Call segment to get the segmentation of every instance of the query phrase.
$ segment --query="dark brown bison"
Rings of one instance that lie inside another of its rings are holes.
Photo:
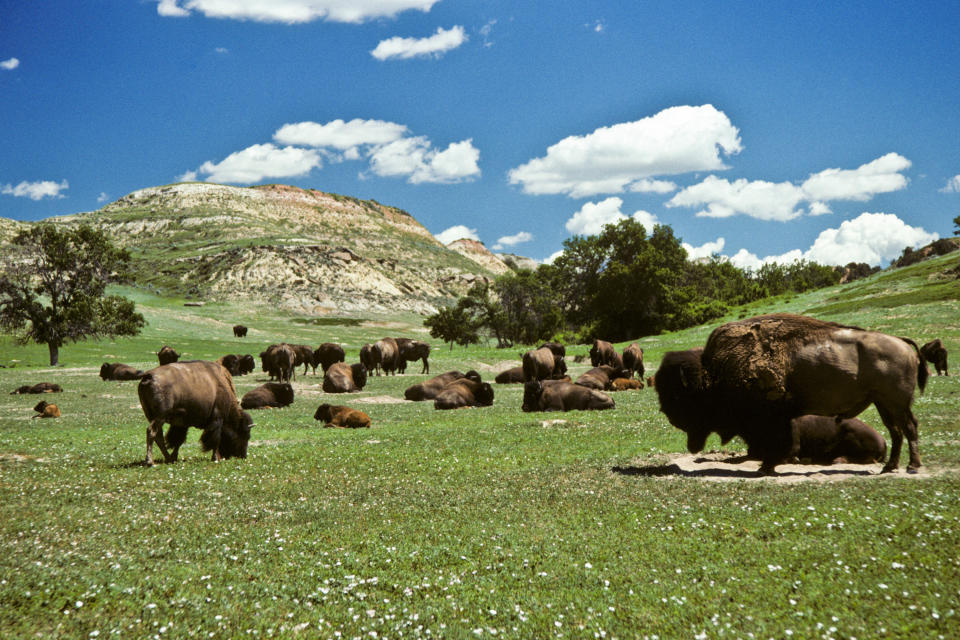
[[[310,366],[312,365],[314,357],[314,351],[309,345],[289,345],[293,350],[295,355],[294,368],[294,374],[297,367],[304,364],[304,375],[306,375]]]
[[[53,393],[58,393],[62,392],[61,386],[54,383],[42,382],[32,385],[24,385],[11,392],[11,395],[18,394],[30,394]]]
[[[465,374],[458,371],[450,371],[431,378],[419,384],[413,385],[405,390],[405,399],[413,401],[421,401],[435,399],[438,394],[449,384],[455,381],[465,378],[479,382],[481,381],[480,374],[474,370],[470,370]]]
[[[120,363],[103,363],[100,370],[100,376],[102,380],[113,380],[122,381],[137,380],[141,378],[144,372],[128,365]]]
[[[762,459],[761,472],[772,473],[777,463],[796,455],[798,446],[794,439],[790,419],[808,414],[852,418],[874,403],[892,438],[891,452],[883,472],[896,471],[905,434],[911,452],[907,471],[914,471],[921,466],[918,444],[918,423],[911,409],[914,387],[924,388],[928,374],[916,344],[912,340],[792,314],[773,314],[725,324],[712,331],[705,348],[665,354],[655,378],[661,410],[672,424],[686,433],[689,452],[701,452],[710,433],[717,432],[724,443],[739,435]]]
[[[314,418],[324,423],[324,426],[328,428],[369,428],[371,424],[371,419],[367,413],[344,406],[335,406],[324,403],[319,406],[315,413]]]
[[[45,401],[41,401],[34,407],[34,411],[38,413],[32,417],[35,418],[57,418],[61,417],[61,412],[56,404],[48,403]]]
[[[246,337],[248,330],[246,326],[240,325],[238,324],[233,327],[233,333],[235,337],[241,338]]]
[[[323,343],[314,350],[314,355],[312,365],[315,374],[317,366],[321,366],[324,374],[332,364],[345,361],[345,353],[343,349],[340,345],[332,343]]]
[[[550,349],[553,354],[560,358],[564,358],[566,354],[566,350],[564,345],[557,342],[547,342],[543,344],[538,348],[546,348]]]
[[[948,376],[947,351],[940,339],[936,339],[923,345],[919,350],[926,360],[934,365],[937,375],[943,375]]]
[[[361,347],[359,355],[360,362],[364,365],[368,373],[372,374],[375,372],[379,375],[379,353],[375,353],[372,344],[367,343]]]
[[[524,381],[549,379],[562,377],[568,371],[563,356],[557,356],[547,346],[524,353],[522,361],[522,367],[524,374]]]
[[[251,390],[244,395],[241,400],[241,408],[246,410],[270,408],[280,408],[288,406],[294,402],[294,391],[290,383],[283,383],[267,382]]]
[[[260,354],[262,365],[262,370],[268,373],[271,379],[275,378],[281,382],[289,382],[294,371],[296,359],[296,354],[290,345],[285,343],[270,345],[265,351]]]
[[[422,367],[421,374],[429,374],[429,364],[428,359],[430,354],[431,348],[429,344],[425,342],[406,338],[396,338],[399,353],[398,360],[398,372],[402,374],[405,373],[407,362],[417,361],[418,360],[422,361]]]
[[[616,392],[630,390],[639,390],[643,389],[643,381],[630,378],[617,378],[611,381],[609,390]]]
[[[440,410],[454,409],[468,407],[475,407],[492,406],[494,398],[494,391],[490,384],[465,377],[447,384],[434,400],[434,408]]]
[[[245,375],[249,374],[253,372],[255,368],[255,361],[252,355],[248,354],[239,357],[239,375]]]
[[[630,372],[622,368],[618,369],[608,365],[602,365],[589,370],[581,375],[576,379],[575,384],[601,391],[610,389],[613,381],[619,378],[629,378]]]
[[[169,364],[178,361],[180,356],[173,348],[165,345],[157,352],[158,360],[160,365]]]
[[[539,411],[601,410],[615,408],[615,402],[606,393],[568,382],[530,381],[525,383],[522,410],[526,412]]]
[[[240,358],[234,354],[229,354],[219,358],[217,361],[222,366],[233,376],[237,376],[241,375],[240,368]]]
[[[327,393],[344,393],[361,391],[367,382],[367,370],[361,362],[351,365],[344,363],[333,363],[324,374],[322,386],[323,391]]]
[[[506,370],[498,374],[495,378],[495,383],[502,384],[522,383],[525,382],[523,366],[519,367],[515,367]]]
[[[622,360],[610,342],[595,339],[589,353],[591,366],[596,367],[603,365],[609,365],[619,368],[623,368]]]
[[[645,372],[644,363],[644,353],[642,348],[635,342],[627,346],[624,350],[622,355],[623,367],[631,372],[631,376],[635,374],[642,380]]]
[[[841,419],[831,416],[806,415],[791,419],[791,427],[797,448],[795,456],[800,463],[824,465],[849,463],[850,464],[870,464],[885,461],[887,446],[885,440],[874,428],[857,418]],[[762,459],[760,453],[749,448],[747,456],[753,459]]]
[[[148,466],[153,464],[153,442],[157,443],[166,462],[176,462],[181,444],[185,443],[188,427],[202,428],[201,443],[204,451],[212,451],[213,460],[235,457],[245,458],[253,422],[251,415],[241,409],[230,374],[219,363],[204,361],[189,361],[163,365],[145,372],[137,389],[141,406],[148,421],[146,459]],[[165,439],[162,428],[165,423],[170,425]]]
[[[385,337],[373,344],[372,351],[374,355],[374,359],[378,364],[384,375],[395,374],[399,364],[399,349],[395,338]]]

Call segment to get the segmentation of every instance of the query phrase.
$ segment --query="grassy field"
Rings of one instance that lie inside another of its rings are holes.
[[[685,438],[660,415],[653,390],[619,393],[614,411],[523,414],[520,387],[496,385],[496,402],[489,408],[438,413],[430,403],[400,402],[404,388],[425,379],[414,362],[405,376],[372,378],[363,393],[331,397],[321,392],[319,375],[295,378],[296,402],[286,409],[257,412],[248,459],[214,463],[200,451],[194,429],[177,464],[143,468],[145,425],[133,382],[102,382],[96,375],[104,360],[151,368],[160,345],[171,344],[187,358],[214,358],[227,353],[257,353],[271,342],[341,342],[354,362],[360,345],[386,335],[424,336],[417,317],[316,319],[222,304],[198,308],[128,290],[149,323],[139,338],[72,344],[61,350],[62,367],[48,368],[44,346],[19,347],[0,335],[0,590],[0,638],[59,637],[547,638],[960,638],[960,374],[933,379],[916,402],[925,475],[868,473],[837,480],[811,469],[788,484],[747,475],[725,482],[678,473],[669,461],[684,450]],[[960,354],[960,283],[944,276],[960,259],[948,256],[845,286],[750,306],[728,319],[777,310],[802,312],[925,341],[939,337]],[[518,363],[520,350],[435,346],[431,371],[474,368],[491,381],[495,371]],[[324,400],[364,409],[373,419],[372,430],[321,430],[311,415]],[[66,391],[51,397],[65,413],[59,420],[31,420],[37,396],[7,395],[19,384],[57,381]],[[641,340],[651,371],[666,350],[702,345],[713,325]],[[236,380],[241,395],[264,380],[259,372]],[[229,328],[238,321],[251,327],[247,339],[234,339]],[[861,417],[880,427],[873,408]],[[568,354],[587,353],[583,345],[568,347]],[[572,364],[574,376],[589,367]],[[726,450],[743,452],[736,440]]]

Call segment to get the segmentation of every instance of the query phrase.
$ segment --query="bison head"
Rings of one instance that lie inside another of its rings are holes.
[[[481,376],[477,371],[473,370],[468,370],[464,376],[466,378],[475,382],[481,382]]]
[[[221,457],[225,459],[234,457],[241,458],[246,458],[253,420],[248,412],[241,410],[238,415],[236,420],[231,423],[225,423],[220,433],[220,441],[218,449]],[[201,437],[202,442],[206,432]]]
[[[492,386],[488,383],[481,383],[474,395],[476,402],[478,406],[492,406],[494,399],[494,392]]]
[[[367,370],[362,363],[356,363],[351,365],[352,375],[354,383],[358,390],[362,390],[367,381]]]
[[[321,421],[324,423],[329,423],[332,419],[331,405],[324,403],[319,406],[314,415],[314,419]]]
[[[710,414],[704,370],[701,362],[702,348],[693,350],[669,352],[665,354],[658,370],[655,375],[656,383],[655,387],[659,398],[661,411],[666,415],[671,424],[687,433],[687,448],[692,453],[702,450],[711,431],[710,422]]]
[[[525,383],[522,409],[525,412],[539,411],[539,404],[543,389],[542,382],[534,380]]]
[[[406,400],[415,401],[421,401],[425,399],[423,386],[422,384],[418,384],[410,387],[405,390],[404,395]]]
[[[290,383],[281,383],[274,388],[274,394],[276,399],[286,405],[292,404],[294,400],[294,391]]]
[[[591,366],[595,368],[600,366],[602,359],[600,350],[598,345],[598,341],[595,340],[589,352],[590,362],[591,360]]]
[[[106,380],[112,376],[112,370],[113,368],[110,363],[106,362],[102,364],[99,375],[103,380]]]

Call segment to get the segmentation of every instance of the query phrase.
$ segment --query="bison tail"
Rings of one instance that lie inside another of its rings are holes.
[[[916,343],[912,339],[901,337],[901,339],[914,348],[915,351],[919,359],[917,380],[919,389],[923,394],[929,375],[929,371],[927,367],[927,361]]]

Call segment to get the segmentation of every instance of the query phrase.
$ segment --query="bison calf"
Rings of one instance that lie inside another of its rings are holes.
[[[324,422],[324,426],[328,428],[369,428],[371,424],[371,420],[367,413],[344,406],[335,406],[324,403],[319,406],[314,416],[315,419]]]
[[[294,402],[294,391],[292,387],[289,383],[278,383],[268,382],[253,389],[245,394],[241,400],[241,408],[246,410],[270,408],[282,408],[288,406]]]
[[[41,401],[34,407],[34,411],[39,412],[32,418],[57,418],[61,417],[61,412],[56,404],[47,403],[46,401]]]
[[[624,378],[616,378],[610,382],[610,390],[614,391],[639,390],[643,389],[643,384],[641,380]]]

